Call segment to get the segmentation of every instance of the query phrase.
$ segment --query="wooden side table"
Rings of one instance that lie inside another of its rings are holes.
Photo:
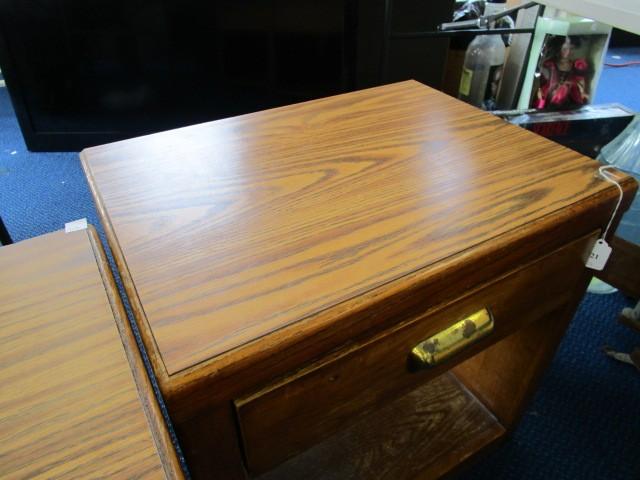
[[[195,478],[371,479],[435,478],[453,470],[499,439],[515,424],[555,349],[590,279],[584,262],[619,198],[617,189],[597,176],[597,163],[416,82],[404,82],[87,149],[80,154],[109,241],[180,440]],[[620,174],[626,209],[637,187],[632,178]]]
[[[101,246],[93,228],[67,233],[61,231],[0,248],[0,422],[0,475],[3,479],[34,478],[156,478],[179,479],[183,476],[116,289]]]

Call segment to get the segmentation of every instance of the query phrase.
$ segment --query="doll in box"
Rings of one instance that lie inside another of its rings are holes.
[[[589,71],[589,65],[585,58],[574,58],[574,51],[580,47],[581,41],[579,37],[561,36],[553,36],[549,41],[545,49],[546,57],[539,67],[540,84],[536,97],[535,107],[539,109],[568,109],[578,107],[587,103],[589,99],[586,86],[587,78]]]

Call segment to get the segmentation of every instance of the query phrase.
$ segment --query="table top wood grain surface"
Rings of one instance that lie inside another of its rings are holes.
[[[68,233],[56,232],[0,248],[0,401],[0,477],[4,479],[65,478],[183,478],[178,461],[167,433],[109,271],[107,263],[94,230],[90,229]]]
[[[177,375],[231,352],[372,291],[377,291],[430,266],[603,194],[613,202],[616,188],[597,177],[597,162],[418,83],[408,81],[86,149],[80,155],[112,248],[142,325],[159,377]],[[620,177],[626,192],[635,188],[631,179]]]

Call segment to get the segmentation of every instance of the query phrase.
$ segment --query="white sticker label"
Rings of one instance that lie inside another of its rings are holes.
[[[66,233],[70,233],[76,231],[83,230],[87,229],[87,219],[83,218],[78,220],[66,223],[65,226],[65,231]]]
[[[612,249],[607,243],[604,239],[598,239],[595,244],[586,263],[586,267],[591,269],[600,271],[604,268],[608,260],[611,253]]]

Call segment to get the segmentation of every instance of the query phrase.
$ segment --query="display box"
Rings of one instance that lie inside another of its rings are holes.
[[[588,105],[571,111],[540,111],[536,110],[520,111],[497,111],[491,112],[513,124],[518,125],[592,158],[596,158],[603,146],[607,144],[619,135],[633,119],[634,112],[620,104],[604,104],[600,105]]]
[[[600,75],[611,29],[610,27],[591,20],[578,17],[563,16],[563,18],[551,18],[543,17],[538,20],[518,105],[519,109],[535,108],[539,110],[567,110],[580,107],[591,103]]]

